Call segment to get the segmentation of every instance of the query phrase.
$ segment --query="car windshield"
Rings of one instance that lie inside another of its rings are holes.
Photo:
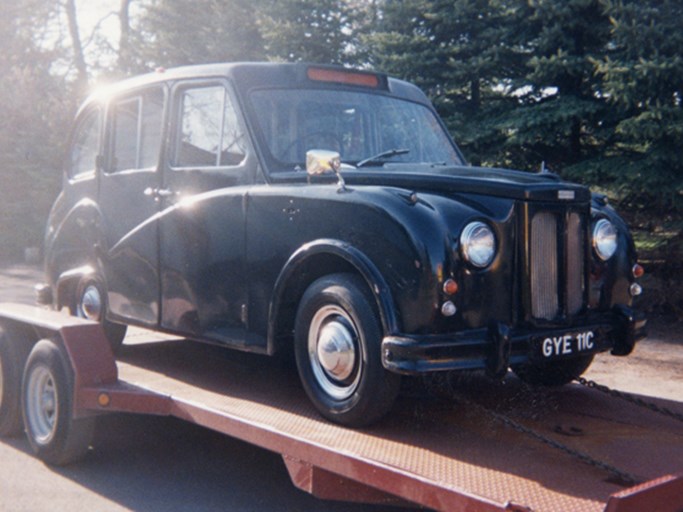
[[[452,141],[433,112],[424,105],[383,95],[359,92],[323,89],[269,89],[252,91],[250,99],[275,172],[304,168],[306,150],[323,149],[339,152],[343,163],[355,165],[362,161],[364,167],[381,166],[386,162],[393,164],[411,163],[452,165],[462,163]]]

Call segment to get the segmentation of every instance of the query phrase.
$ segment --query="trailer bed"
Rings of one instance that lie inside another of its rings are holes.
[[[445,399],[428,385],[407,388],[390,418],[376,427],[352,431],[321,419],[303,393],[295,371],[270,359],[179,340],[128,345],[118,363],[121,382],[152,392],[151,403],[159,396],[168,397],[169,413],[282,454],[289,467],[305,473],[306,468],[314,468],[370,485],[389,494],[439,510],[456,510],[477,504],[477,510],[503,510],[512,504],[538,511],[604,511],[610,496],[624,492],[628,488],[603,469],[594,467],[520,433],[465,405]],[[475,375],[456,384],[457,391],[590,455],[631,474],[646,482],[683,471],[683,430],[681,423],[617,401],[610,397],[576,385],[549,392],[533,392],[513,378],[497,385]],[[314,489],[321,497],[344,498],[333,489]],[[660,401],[661,405],[675,408],[681,405]],[[683,508],[683,486],[679,484],[680,497]],[[311,482],[294,481],[304,487]]]
[[[683,423],[585,387],[571,385],[555,390],[532,390],[511,376],[499,384],[473,374],[448,388],[415,381],[405,387],[389,418],[371,428],[352,430],[322,420],[304,394],[292,363],[176,339],[160,339],[158,334],[141,331],[129,338],[115,362],[97,324],[28,307],[0,305],[0,317],[31,326],[40,334],[57,332],[71,358],[76,377],[76,415],[121,411],[178,417],[282,454],[294,484],[320,498],[381,503],[408,503],[445,511],[598,511],[619,512],[654,511],[679,512],[683,507]],[[652,400],[658,406],[683,415],[681,402]],[[620,474],[632,475],[640,484],[624,481]],[[571,453],[548,445],[561,442]],[[533,428],[536,438],[523,430]]]

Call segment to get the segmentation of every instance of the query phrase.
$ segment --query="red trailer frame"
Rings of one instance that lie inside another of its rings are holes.
[[[502,426],[493,425],[475,411],[407,393],[390,417],[379,426],[353,431],[321,419],[308,402],[293,373],[264,358],[180,340],[159,341],[147,335],[124,347],[123,355],[116,360],[98,324],[26,305],[0,304],[0,323],[24,352],[39,339],[50,338],[63,347],[74,373],[73,418],[85,418],[109,412],[128,412],[177,417],[281,454],[295,486],[323,499],[377,503],[408,503],[445,511],[503,511],[542,510],[628,512],[644,511],[679,512],[683,509],[683,435],[678,423],[643,410],[618,404],[592,390],[570,385],[558,392],[552,407],[542,411],[539,429],[552,431],[552,425],[580,425],[582,434],[576,438],[577,448],[637,475],[642,484],[629,487],[613,480],[601,467],[593,467]],[[522,411],[520,422],[526,421],[523,391],[512,384],[498,386],[480,381],[472,392],[481,402]]]

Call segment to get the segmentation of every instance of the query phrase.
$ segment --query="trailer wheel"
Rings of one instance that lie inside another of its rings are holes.
[[[38,457],[46,463],[54,465],[64,465],[82,458],[88,450],[94,432],[94,418],[90,417],[73,419],[74,379],[72,369],[59,346],[50,340],[41,340],[35,346],[29,355],[24,372],[22,384],[22,411],[25,428],[30,445]]]
[[[594,354],[580,356],[570,359],[550,361],[540,364],[536,364],[528,363],[515,366],[512,368],[515,374],[523,381],[532,385],[550,386],[555,387],[564,385],[569,383],[583,374],[588,368],[593,360]]]
[[[101,323],[106,337],[112,349],[112,351],[116,353],[122,344],[127,330],[126,325],[115,323],[106,319],[106,295],[101,280],[95,277],[86,277],[82,279],[77,288],[75,302],[71,314]]]
[[[0,328],[0,436],[4,437],[15,436],[22,432],[22,420],[20,400],[21,378],[21,370],[24,365],[27,350],[20,344],[14,343],[6,331]]]
[[[298,370],[304,389],[313,403],[323,416],[337,423],[355,427],[367,425],[378,420],[391,409],[400,388],[400,377],[384,369],[381,362],[381,330],[373,302],[363,281],[351,274],[336,274],[317,279],[305,292],[298,308],[295,327],[295,352]]]

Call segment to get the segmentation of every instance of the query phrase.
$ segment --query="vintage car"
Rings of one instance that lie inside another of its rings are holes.
[[[401,375],[478,369],[500,378],[510,369],[531,384],[562,385],[584,373],[597,352],[627,355],[644,333],[645,319],[631,305],[642,273],[627,226],[601,196],[548,172],[535,173],[469,166],[425,95],[415,86],[384,74],[309,64],[234,63],[185,67],[129,79],[91,96],[77,114],[66,161],[63,189],[51,211],[45,241],[47,282],[39,293],[43,303],[102,323],[114,350],[121,342],[129,324],[266,355],[293,350],[303,387],[322,415],[343,425],[358,426],[378,420],[390,410],[399,390]]]

